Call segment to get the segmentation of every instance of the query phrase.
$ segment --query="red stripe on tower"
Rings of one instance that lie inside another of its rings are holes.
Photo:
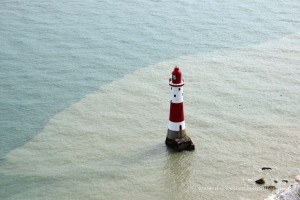
[[[179,103],[172,103],[171,101],[170,106],[170,111],[169,120],[172,122],[183,122],[184,120],[184,119],[183,102]]]

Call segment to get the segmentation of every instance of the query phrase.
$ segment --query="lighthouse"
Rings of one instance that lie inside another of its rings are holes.
[[[174,149],[179,151],[186,150],[194,150],[195,148],[194,144],[190,138],[186,133],[186,128],[184,116],[183,95],[183,90],[184,82],[182,78],[182,73],[178,67],[176,66],[173,71],[172,73],[172,77],[169,79],[169,83],[171,92],[170,101],[170,109],[168,127],[167,136],[165,141],[166,145]]]

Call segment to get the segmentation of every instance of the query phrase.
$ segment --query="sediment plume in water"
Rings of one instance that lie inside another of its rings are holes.
[[[51,192],[50,199],[68,195],[71,199],[94,198],[138,198],[151,199],[154,195],[158,198],[170,198],[177,199],[197,197],[204,199],[225,199],[230,195],[234,200],[239,197],[252,198],[267,196],[269,191],[230,191],[225,188],[231,186],[255,187],[254,181],[261,166],[277,166],[277,173],[292,176],[297,169],[295,164],[300,163],[299,147],[300,85],[300,34],[293,34],[281,39],[250,47],[228,50],[222,50],[210,53],[186,56],[162,62],[137,71],[101,88],[53,117],[45,127],[43,131],[26,144],[6,155],[4,164],[0,168],[0,172],[9,176],[35,177],[36,184],[14,198],[28,199],[42,190]],[[197,147],[196,151],[192,153],[175,154],[167,150],[164,144],[167,128],[169,105],[169,90],[168,79],[175,64],[179,66],[184,74],[185,85],[184,98],[186,125],[188,133]],[[223,190],[204,190],[200,188],[220,186]]]

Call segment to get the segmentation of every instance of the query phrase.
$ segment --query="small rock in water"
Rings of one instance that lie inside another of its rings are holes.
[[[284,179],[284,180],[281,181],[287,183],[288,183],[288,180]]]
[[[300,183],[300,175],[298,175],[295,177],[295,181]]]
[[[263,178],[259,179],[254,182],[257,184],[264,184],[265,182]]]
[[[274,180],[274,183],[278,183],[278,181],[276,180]]]
[[[262,167],[262,170],[271,170],[273,168],[267,167]]]
[[[274,190],[277,188],[274,186],[264,186],[265,189]]]

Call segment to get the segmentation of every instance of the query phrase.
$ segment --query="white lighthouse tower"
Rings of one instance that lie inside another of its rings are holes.
[[[170,111],[167,136],[165,143],[169,146],[179,151],[186,150],[193,150],[196,148],[188,135],[187,137],[186,130],[185,122],[184,118],[183,95],[183,90],[184,82],[182,78],[182,73],[178,67],[176,66],[173,71],[172,74],[172,78],[169,79],[169,83],[171,92],[170,101]]]

